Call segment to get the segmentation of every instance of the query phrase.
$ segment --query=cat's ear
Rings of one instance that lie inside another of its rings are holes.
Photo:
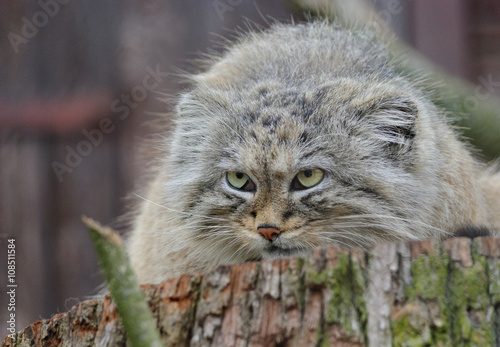
[[[401,154],[410,150],[415,136],[415,127],[418,111],[416,103],[406,96],[393,96],[379,100],[373,104],[365,115],[373,132],[372,135],[384,143],[391,152]]]

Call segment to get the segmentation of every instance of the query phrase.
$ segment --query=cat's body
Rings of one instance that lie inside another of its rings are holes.
[[[455,231],[472,226],[484,227],[496,234],[500,229],[500,176],[488,172],[472,158],[467,149],[457,138],[442,113],[408,79],[397,74],[383,50],[372,35],[365,31],[353,32],[322,22],[294,26],[276,25],[267,32],[250,34],[214,61],[206,72],[193,76],[193,87],[180,97],[176,110],[175,126],[170,143],[165,145],[165,154],[158,159],[155,177],[140,207],[128,245],[132,262],[141,282],[158,282],[168,277],[191,271],[204,271],[215,265],[306,253],[317,246],[335,243],[365,247],[379,241],[445,239]]]

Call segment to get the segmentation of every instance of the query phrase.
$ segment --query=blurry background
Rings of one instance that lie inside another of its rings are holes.
[[[170,106],[157,101],[156,92],[178,93],[182,86],[173,74],[176,68],[194,70],[188,61],[211,49],[219,50],[213,43],[218,34],[231,38],[235,27],[245,31],[245,17],[265,26],[269,17],[286,21],[303,19],[302,13],[290,0],[89,0],[85,1],[55,0],[24,1],[3,1],[0,16],[0,338],[6,335],[7,305],[7,238],[16,239],[17,281],[16,314],[18,330],[35,321],[66,310],[87,295],[91,295],[102,280],[89,236],[79,217],[84,214],[124,232],[125,225],[116,219],[126,211],[126,198],[146,165],[140,143],[153,130],[145,125],[153,113],[168,111]],[[478,86],[471,105],[500,94],[500,2],[493,0],[371,0],[380,14],[403,39],[448,71],[469,80]]]

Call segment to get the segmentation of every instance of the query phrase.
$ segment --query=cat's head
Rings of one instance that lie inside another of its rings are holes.
[[[429,154],[420,148],[422,141],[434,141],[419,132],[428,125],[421,117],[428,109],[416,96],[402,92],[401,84],[389,84],[376,80],[339,79],[314,87],[292,87],[271,81],[256,83],[246,88],[218,90],[202,88],[193,90],[182,97],[178,107],[178,116],[169,162],[171,181],[167,189],[173,201],[184,212],[180,215],[190,227],[193,237],[201,242],[214,243],[236,254],[235,259],[256,259],[301,254],[317,246],[335,242],[351,246],[366,246],[382,240],[416,239],[428,237],[434,230],[422,222],[426,217],[423,213],[433,207],[427,204],[435,190],[431,176],[435,175],[426,165]]]

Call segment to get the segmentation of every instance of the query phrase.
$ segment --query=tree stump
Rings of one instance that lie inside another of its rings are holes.
[[[500,346],[500,238],[481,237],[475,239],[457,238],[441,243],[430,241],[380,244],[367,251],[336,246],[318,249],[307,259],[295,258],[222,266],[205,275],[187,274],[166,281],[158,285],[148,285],[143,287],[157,323],[165,346],[421,346]],[[126,336],[111,298],[107,296],[102,300],[93,300],[81,302],[69,311],[35,323],[14,335],[14,339],[6,338],[2,346],[126,346]]]

